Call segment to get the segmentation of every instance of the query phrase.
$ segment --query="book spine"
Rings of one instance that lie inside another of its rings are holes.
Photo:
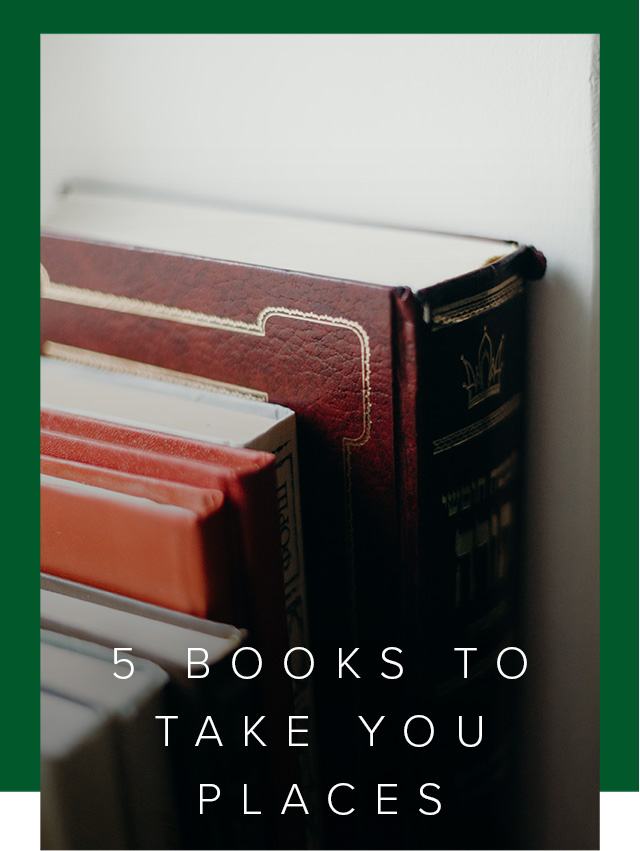
[[[222,621],[231,619],[232,611],[225,521],[226,515],[219,509],[204,518],[184,509],[155,503],[149,498],[118,499],[119,494],[95,486],[78,491],[65,487],[65,480],[44,476],[41,481],[41,566],[46,570],[64,578],[91,584],[104,589],[203,617],[213,612]]]
[[[114,722],[105,712],[41,690],[41,733],[43,753],[41,757],[41,848],[80,848],[95,847],[95,838],[98,834],[103,848],[129,848],[133,839],[126,817],[126,808],[117,765]],[[74,720],[80,730],[88,728],[74,745],[61,752],[59,746],[60,730],[56,720],[63,713]],[[86,722],[92,716],[95,720],[90,727]],[[100,765],[100,772],[95,771],[95,765]]]
[[[418,514],[419,500],[417,471],[418,467],[418,437],[420,430],[418,403],[419,399],[418,336],[423,311],[409,290],[400,287],[392,296],[392,312],[394,348],[393,352],[394,366],[394,413],[396,486],[397,524],[399,531],[400,561],[405,567],[402,595],[398,608],[401,613],[401,624],[405,633],[408,625],[417,623],[418,615],[416,608],[418,575]],[[414,637],[410,632],[405,637],[405,643],[409,648]]]
[[[430,616],[423,629],[478,648],[475,663],[482,666],[481,656],[493,653],[513,624],[513,585],[518,570],[519,542],[517,532],[521,510],[525,384],[526,278],[541,276],[532,249],[523,249],[506,262],[498,263],[418,295],[422,315],[416,318],[418,397],[415,411],[417,442],[418,563],[416,605],[428,608]],[[449,650],[436,672],[440,690],[461,676],[460,660]]]
[[[289,647],[310,649],[300,496],[298,451],[295,416],[289,415],[246,447],[274,453],[277,494],[278,522],[280,538]],[[320,816],[321,804],[319,792],[318,760],[314,713],[313,676],[306,676],[309,660],[306,654],[298,652],[291,657],[290,668],[297,678],[293,680],[293,702],[296,715],[307,717],[309,728],[309,746],[300,750],[300,763],[301,783],[304,799],[311,802],[310,814],[307,818],[307,834],[310,847],[315,848],[322,846],[322,830]]]
[[[247,444],[247,448],[273,453],[275,459],[276,489],[278,516],[289,643],[290,647],[309,647],[306,589],[304,566],[298,456],[295,417],[291,414],[257,439]],[[308,707],[309,701],[306,696],[308,679],[295,680],[294,691],[297,709],[302,709],[302,703]],[[303,663],[301,669],[306,670]]]
[[[515,643],[514,632],[517,622],[515,586],[520,566],[519,528],[522,510],[523,420],[525,386],[526,278],[542,275],[528,248],[505,263],[499,263],[418,294],[399,293],[396,299],[401,352],[397,417],[402,438],[400,470],[405,613],[407,626],[406,640],[412,651],[411,670],[420,673],[408,682],[409,695],[420,703],[428,701],[447,728],[463,713],[484,716],[483,749],[471,761],[465,748],[434,751],[457,802],[466,801],[466,815],[477,836],[497,836],[496,823],[508,821],[505,806],[514,711],[513,690],[495,669],[498,652]],[[470,648],[468,675],[464,676],[462,654],[454,648]],[[460,824],[446,824],[461,843],[474,840],[460,834]],[[429,647],[429,659],[419,657]]]

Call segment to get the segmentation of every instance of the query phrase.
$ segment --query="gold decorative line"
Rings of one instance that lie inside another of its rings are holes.
[[[366,444],[370,438],[371,424],[371,395],[370,346],[368,334],[360,324],[353,320],[283,307],[267,307],[260,311],[255,322],[247,322],[113,294],[53,282],[43,277],[41,283],[41,295],[46,299],[88,307],[217,330],[221,330],[255,336],[266,337],[266,322],[273,317],[282,317],[327,326],[343,328],[355,334],[360,345],[361,367],[362,423],[360,434],[354,438],[342,437],[345,494],[347,509],[347,530],[350,558],[353,565],[354,551],[351,459],[351,451]],[[351,587],[351,599],[355,601],[355,588]]]
[[[112,311],[218,330],[222,330],[262,337],[266,336],[266,323],[270,318],[278,316],[319,324],[345,328],[355,333],[359,341],[361,351],[363,412],[362,417],[362,430],[358,438],[342,438],[348,446],[362,446],[369,440],[371,419],[370,382],[370,349],[368,335],[360,324],[352,320],[282,307],[267,307],[260,311],[255,322],[247,322],[131,298],[52,282],[45,282],[42,288],[42,298]]]
[[[56,359],[105,370],[157,380],[189,387],[199,390],[213,391],[235,397],[258,401],[269,402],[268,393],[241,386],[205,378],[157,366],[50,341],[43,343],[43,354]]]
[[[42,297],[52,300],[148,318],[165,320],[183,324],[220,330],[226,330],[258,336],[265,336],[260,323],[260,315],[256,323],[250,323],[142,300],[51,282],[45,282],[42,287]]]
[[[434,309],[432,314],[434,330],[450,325],[459,323],[478,316],[504,303],[519,294],[523,292],[523,280],[516,276],[512,276],[496,286],[482,293]]]
[[[482,419],[466,427],[439,439],[433,441],[435,455],[462,444],[484,433],[494,427],[517,410],[521,406],[522,396],[518,393],[496,410]]]

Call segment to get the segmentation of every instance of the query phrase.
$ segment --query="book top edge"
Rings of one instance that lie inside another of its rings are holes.
[[[389,287],[407,287],[415,292],[472,271],[513,252],[518,246],[513,242],[390,227],[333,221],[177,202],[161,201],[112,193],[73,191],[61,197],[59,205],[43,224],[45,235],[87,240],[215,260]]]

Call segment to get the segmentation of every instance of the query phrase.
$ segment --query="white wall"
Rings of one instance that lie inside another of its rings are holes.
[[[526,777],[531,805],[527,819],[535,847],[592,847],[597,828],[598,748],[597,662],[598,654],[598,349],[596,38],[587,35],[243,36],[43,36],[42,71],[42,203],[46,211],[59,184],[77,176],[168,192],[519,240],[537,245],[548,256],[549,272],[535,290],[532,341],[532,423],[530,439],[528,614],[530,669],[527,679],[531,760],[535,770]]]

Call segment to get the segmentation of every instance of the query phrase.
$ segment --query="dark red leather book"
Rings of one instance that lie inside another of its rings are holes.
[[[316,232],[317,264],[276,266],[269,250],[233,254],[214,245],[206,257],[146,236],[126,245],[99,243],[98,238],[125,241],[126,237],[81,229],[86,239],[44,235],[41,258],[47,273],[42,292],[42,345],[45,352],[74,358],[89,350],[260,391],[297,413],[310,623],[314,650],[334,661],[338,646],[360,647],[361,675],[355,697],[333,667],[318,695],[325,731],[344,727],[344,706],[353,706],[368,716],[414,714],[432,700],[490,709],[502,699],[484,672],[494,670],[498,651],[513,640],[515,617],[514,586],[519,570],[525,386],[526,297],[528,282],[544,274],[545,258],[534,249],[488,243],[485,257],[465,266],[433,263],[427,238],[423,264],[409,264],[402,247],[367,277],[334,259],[336,244],[362,244],[359,226],[345,226],[338,237],[331,223],[320,223]],[[487,780],[485,798],[466,795],[473,840],[460,835],[465,813],[447,806],[453,820],[418,818],[406,836],[385,835],[387,820],[362,815],[352,836],[349,820],[343,817],[335,845],[452,843],[481,842],[487,798],[493,812],[500,795]],[[380,647],[401,647],[405,674],[397,684],[380,679]],[[457,647],[476,647],[470,679],[464,681]],[[373,229],[362,253],[376,258],[376,243],[388,240],[384,228]],[[327,783],[345,779],[338,756],[326,771]],[[286,221],[291,243],[301,242],[302,223]],[[452,253],[466,251],[474,240],[448,238]],[[491,753],[499,751],[504,738],[496,731]],[[435,823],[452,828],[434,837]],[[406,245],[422,235],[406,234]],[[476,768],[466,774],[488,778]],[[75,223],[61,228],[72,234]],[[262,234],[276,233],[265,224]]]
[[[43,456],[41,460],[41,566],[46,572],[109,591],[194,615],[229,622],[233,620],[232,579],[234,572],[228,549],[228,527],[223,494],[218,490],[199,488]]]
[[[226,505],[226,528],[231,591],[231,622],[249,630],[249,643],[261,653],[262,671],[256,680],[261,710],[265,715],[264,729],[273,786],[266,792],[276,800],[285,799],[291,784],[299,780],[297,752],[287,747],[288,718],[293,712],[291,680],[286,676],[283,664],[288,644],[276,503],[274,460],[272,454],[243,449],[234,449],[58,412],[41,411],[41,453],[46,464],[51,459],[60,459],[67,464],[88,465],[132,477],[147,477],[196,489],[222,492]],[[304,840],[297,816],[276,822],[276,847],[296,847]],[[153,573],[143,567],[139,581],[143,592],[136,597],[156,603],[157,591]],[[204,593],[198,607],[202,609],[215,594],[215,588]],[[167,607],[193,613],[193,608],[182,608],[174,603]],[[189,589],[192,596],[200,589],[193,583]],[[103,581],[95,583],[98,587],[107,588]],[[47,569],[52,573],[55,566],[48,564]],[[149,593],[144,594],[145,577]],[[66,572],[57,574],[70,578]]]

